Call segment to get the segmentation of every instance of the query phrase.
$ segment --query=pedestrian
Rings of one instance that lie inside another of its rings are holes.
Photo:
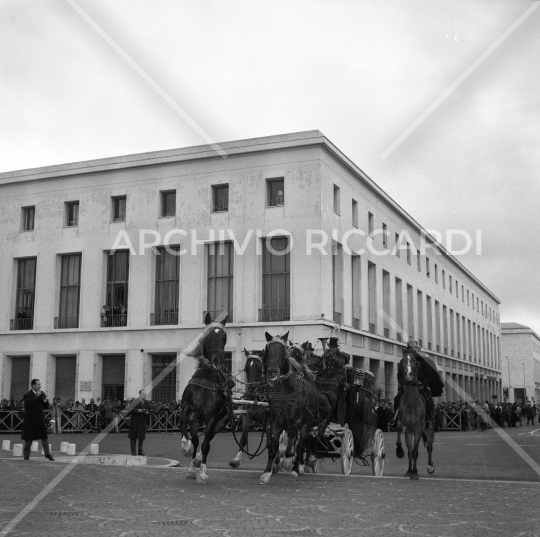
[[[150,409],[150,405],[146,399],[146,392],[140,389],[138,398],[132,401],[131,407],[129,414],[131,418],[130,429],[128,435],[129,440],[130,438],[131,455],[134,456],[138,454],[140,456],[144,456],[143,445],[146,435],[146,420]],[[136,449],[137,440],[138,442],[138,452]]]
[[[45,456],[48,460],[55,461],[50,453],[44,411],[50,407],[45,393],[41,391],[41,384],[38,378],[31,381],[31,390],[24,394],[23,398],[25,410],[21,438],[25,441],[23,452],[24,456],[24,460],[29,460],[32,442],[36,440],[41,440],[42,445]]]

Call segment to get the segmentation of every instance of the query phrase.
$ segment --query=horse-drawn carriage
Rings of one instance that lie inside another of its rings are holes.
[[[371,463],[373,475],[378,477],[383,474],[385,458],[384,442],[382,432],[377,426],[377,418],[373,408],[373,397],[374,377],[373,373],[360,369],[346,368],[346,383],[341,398],[344,403],[344,412],[338,412],[341,418],[338,423],[331,423],[325,428],[324,435],[318,436],[315,429],[312,434],[322,439],[316,452],[316,460],[314,465],[315,473],[323,472],[325,457],[334,460],[341,459],[341,469],[343,474],[350,475],[354,460],[360,461],[366,466]]]

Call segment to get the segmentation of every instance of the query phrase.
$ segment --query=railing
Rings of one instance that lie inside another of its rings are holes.
[[[264,308],[259,310],[259,322],[271,322],[290,321],[290,308]]]
[[[161,325],[177,325],[179,316],[178,312],[166,312],[164,313],[156,313],[150,314],[150,326]]]
[[[10,322],[10,330],[32,330],[33,328],[33,318],[20,318],[18,319],[11,319]]]
[[[54,329],[74,328],[78,328],[79,324],[79,316],[75,317],[54,317]]]
[[[220,319],[224,320],[224,315],[227,315],[227,322],[230,322],[229,323],[233,321],[233,311],[232,309],[230,310],[207,310],[203,311],[203,323],[205,320],[206,314],[208,313],[210,314],[211,322],[213,322],[221,315]]]
[[[118,327],[127,326],[127,314],[119,314],[105,315],[101,314],[101,327]]]

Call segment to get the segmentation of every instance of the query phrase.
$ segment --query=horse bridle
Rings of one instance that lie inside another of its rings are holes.
[[[404,377],[403,383],[412,384],[418,385],[418,380],[416,380],[419,365],[418,361],[415,356],[415,367],[411,366],[411,356],[413,356],[414,358],[414,354],[409,352],[405,354],[400,362],[400,367]],[[407,362],[405,366],[404,358],[407,357]],[[408,376],[413,378],[407,378]]]
[[[278,338],[279,339],[274,339],[268,342],[264,350],[264,357],[268,362],[267,348],[272,344],[277,343],[281,345],[283,350],[282,354],[283,358],[287,361],[288,371],[287,373],[283,375],[278,372],[277,378],[270,380],[268,377],[268,365],[266,365],[267,375],[267,383],[270,385],[290,377],[293,371],[288,359],[290,356],[289,350],[286,344],[282,340]]]
[[[246,368],[247,366],[247,362],[250,360],[256,360],[260,362],[261,363],[262,371],[262,377],[260,381],[248,382],[247,379],[244,383],[245,386],[258,386],[263,384],[264,383],[265,371],[265,366],[263,360],[260,356],[256,355],[249,355],[246,361]],[[245,372],[245,367],[244,370]]]

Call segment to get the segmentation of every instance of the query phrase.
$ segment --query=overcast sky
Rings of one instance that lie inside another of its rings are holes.
[[[538,2],[514,0],[459,1],[381,0],[184,1],[1,0],[0,11],[0,171],[4,171],[201,144],[315,129],[319,129],[426,229],[463,229],[474,235],[479,228],[483,233],[482,255],[466,254],[459,259],[501,299],[501,321],[523,323],[540,334],[540,14]],[[178,107],[174,110],[156,88],[170,95]],[[141,70],[148,74],[155,87],[140,77]]]

